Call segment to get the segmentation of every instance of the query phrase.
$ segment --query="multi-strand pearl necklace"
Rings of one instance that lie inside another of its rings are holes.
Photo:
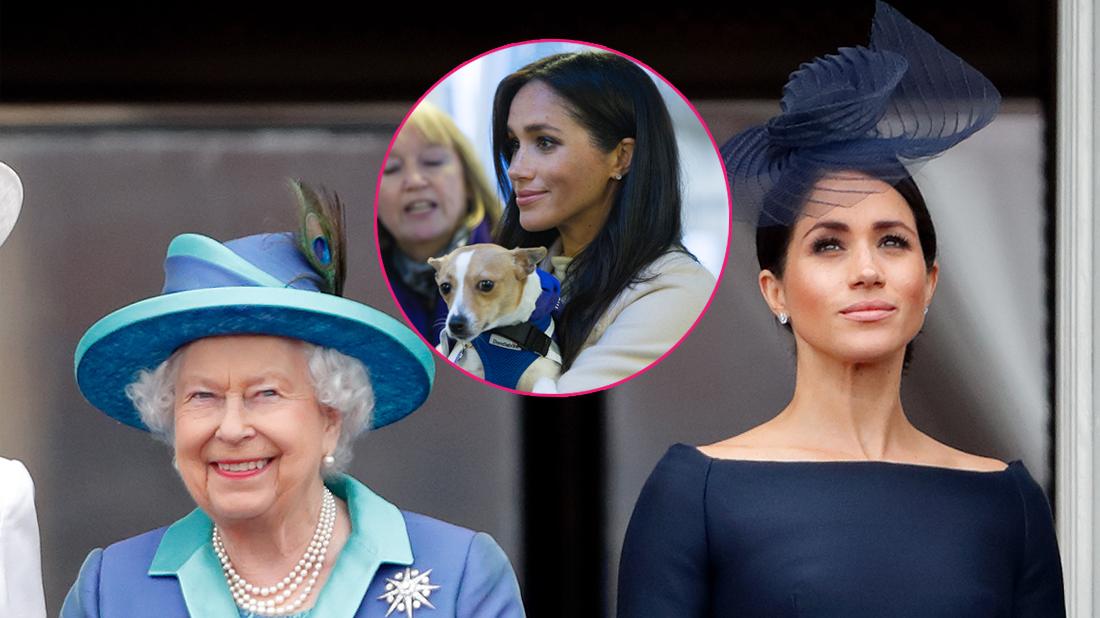
[[[223,572],[237,606],[247,611],[272,615],[288,615],[298,610],[309,596],[321,572],[327,550],[333,535],[337,511],[335,499],[330,491],[325,487],[319,520],[309,546],[290,574],[272,586],[257,586],[246,581],[233,567],[216,525],[212,533],[213,548],[222,565]],[[296,590],[300,590],[297,597],[292,598]]]

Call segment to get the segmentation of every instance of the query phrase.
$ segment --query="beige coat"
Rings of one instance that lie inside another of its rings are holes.
[[[716,285],[714,276],[690,256],[679,251],[668,251],[645,268],[644,277],[648,280],[626,288],[612,302],[593,328],[569,370],[560,376],[557,383],[558,393],[568,393],[586,391],[609,385],[631,376],[648,367],[676,345],[692,326],[703,311]],[[572,258],[560,257],[560,244],[555,244],[543,265],[561,280]]]

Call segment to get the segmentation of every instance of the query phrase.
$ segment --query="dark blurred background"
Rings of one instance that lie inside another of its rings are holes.
[[[606,45],[646,62],[696,103],[718,141],[772,113],[786,76],[804,60],[867,40],[873,2],[733,3],[704,12],[681,9],[511,7],[487,18],[461,5],[428,11],[411,5],[352,7],[316,2],[286,9],[257,3],[65,6],[46,3],[0,3],[0,157],[22,175],[27,193],[21,221],[0,254],[0,454],[24,460],[37,483],[47,603],[54,614],[88,550],[172,521],[192,507],[162,447],[138,432],[115,425],[83,402],[70,379],[72,350],[84,328],[112,309],[159,291],[164,248],[175,234],[197,230],[221,239],[290,226],[293,212],[284,179],[293,176],[327,184],[352,204],[350,296],[399,315],[384,286],[375,255],[371,211],[376,177],[390,137],[411,103],[455,65],[493,47],[533,38],[572,38]],[[473,384],[442,365],[429,403],[408,421],[363,439],[351,471],[399,506],[491,532],[514,560],[531,616],[600,616],[612,611],[618,553],[624,526],[643,480],[668,444],[713,442],[762,422],[782,406],[790,388],[790,350],[756,296],[751,235],[735,229],[727,273],[707,316],[669,360],[614,392],[564,400],[519,398]],[[944,239],[942,287],[905,390],[907,408],[919,426],[956,446],[1008,459],[1021,458],[1050,490],[1051,278],[1051,201],[1055,19],[1053,2],[1015,0],[894,2],[906,15],[989,76],[1007,98],[1006,112],[973,148],[928,168],[928,177],[942,177],[947,203],[961,199],[956,190],[997,205],[1007,195],[1023,201],[1017,210],[993,213],[992,246],[971,246],[969,220],[931,206]],[[990,174],[988,192],[958,184],[959,169]],[[1001,358],[1026,349],[1016,365]],[[972,292],[987,283],[993,297]],[[1008,323],[988,319],[1004,309]],[[1005,345],[1009,330],[1021,336]]]
[[[782,2],[729,3],[703,11],[669,6],[650,11],[620,6],[569,11],[559,6],[516,6],[486,17],[458,4],[430,11],[403,4],[376,6],[315,2],[281,10],[256,2],[229,3],[95,4],[65,7],[43,3],[3,3],[0,48],[3,64],[0,98],[5,102],[197,102],[208,103],[413,101],[458,62],[505,43],[538,38],[569,38],[601,43],[643,60],[678,86],[690,99],[775,98],[790,71],[800,63],[843,45],[865,44],[874,5],[870,0],[819,2],[788,0]],[[1007,97],[1048,95],[1053,74],[1053,5],[1039,0],[901,0],[893,5],[991,78]]]

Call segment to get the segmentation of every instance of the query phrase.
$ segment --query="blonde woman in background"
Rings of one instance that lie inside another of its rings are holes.
[[[386,275],[396,299],[411,323],[432,345],[437,344],[447,310],[437,290],[433,268],[426,263],[427,258],[442,256],[459,247],[469,244],[491,242],[491,232],[500,217],[500,204],[479,163],[470,143],[447,114],[426,100],[416,107],[398,134],[386,161],[378,194],[378,239]]]

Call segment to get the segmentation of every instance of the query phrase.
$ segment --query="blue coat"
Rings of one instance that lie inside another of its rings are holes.
[[[411,612],[412,618],[479,617],[520,617],[524,615],[516,578],[505,554],[488,534],[478,533],[418,514],[403,512],[351,477],[343,476],[328,485],[335,495],[347,501],[353,529],[309,615],[316,618],[371,617],[409,618],[408,608],[396,609],[395,598],[386,599],[386,584],[417,573],[434,587],[426,597],[434,609],[423,605]],[[90,552],[61,610],[62,618],[157,616],[163,618],[191,616],[206,618],[240,618],[211,545],[212,521],[199,509],[171,525]]]

